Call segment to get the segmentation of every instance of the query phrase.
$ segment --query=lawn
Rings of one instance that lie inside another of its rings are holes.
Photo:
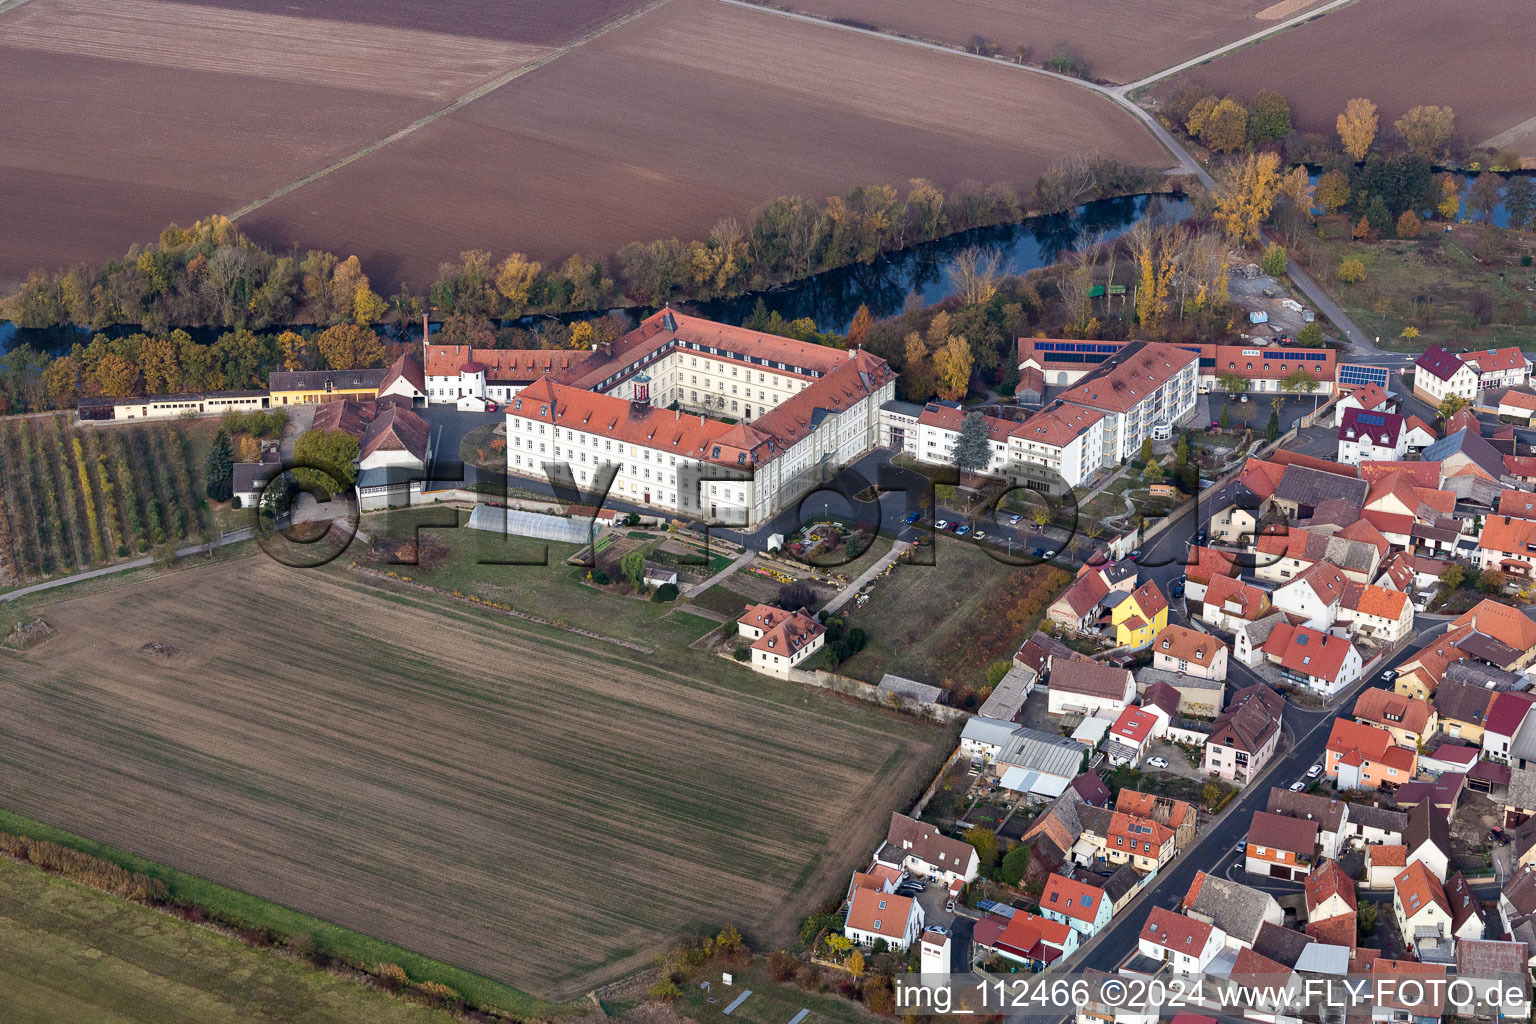
[[[901,564],[890,577],[875,584],[868,604],[848,614],[849,625],[867,630],[868,646],[842,665],[842,672],[875,683],[887,672],[950,688],[980,686],[984,669],[991,661],[1009,659],[1038,624],[1050,600],[1071,581],[1069,574],[1044,566],[1017,568],[995,560],[972,544],[939,535],[933,565]],[[1039,606],[1029,611],[1031,601]]]
[[[44,873],[34,867],[0,857],[0,1001],[7,1024],[69,1024],[86,1021],[119,1024],[229,1024],[258,1020],[303,1021],[307,1024],[429,1024],[449,1021],[448,1015],[393,998],[349,979],[323,972],[288,957],[252,948],[233,938]]]
[[[681,936],[734,921],[759,949],[787,942],[808,909],[846,884],[847,873],[883,836],[890,811],[914,799],[952,745],[951,731],[871,705],[852,704],[685,649],[704,623],[663,616],[677,607],[589,592],[593,610],[579,623],[600,637],[533,622],[343,568],[300,572],[256,556],[81,594],[41,607],[58,635],[23,655],[1,651],[0,788],[13,811],[252,896],[253,914],[286,907],[547,999],[564,1000],[640,968]],[[565,619],[588,595],[558,567],[499,567],[518,608]],[[644,644],[647,653],[604,641],[604,636]]]
[[[702,1024],[733,1024],[738,1021],[754,1024],[785,1024],[803,1009],[811,1011],[801,1024],[859,1024],[878,1019],[858,1003],[832,995],[809,992],[792,982],[775,982],[768,974],[765,957],[757,957],[749,967],[729,967],[734,983],[729,987],[722,986],[719,970],[691,978],[682,986],[683,996],[675,1005],[680,1015]],[[727,1017],[722,1011],[746,991],[753,993]],[[699,981],[710,981],[710,990],[701,989]]]
[[[1352,240],[1347,221],[1328,217],[1306,235],[1297,258],[1332,295],[1367,334],[1380,338],[1381,348],[1420,353],[1431,344],[1448,345],[1453,351],[1528,344],[1534,320],[1529,288],[1536,280],[1536,270],[1520,264],[1520,253],[1530,254],[1533,235],[1516,231],[1488,235],[1481,226],[1455,224],[1447,235],[1439,223],[1426,224],[1419,240],[1365,243]],[[1348,285],[1337,280],[1337,268],[1346,259],[1359,259],[1365,268],[1365,281]],[[1402,339],[1405,327],[1419,330],[1418,338]],[[1476,312],[1483,303],[1486,322]]]

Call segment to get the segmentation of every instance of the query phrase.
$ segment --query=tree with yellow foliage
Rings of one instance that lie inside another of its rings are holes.
[[[1399,135],[1411,151],[1427,161],[1437,160],[1443,155],[1451,140],[1454,130],[1454,110],[1447,106],[1419,105],[1410,109],[1393,124]]]
[[[1420,219],[1411,209],[1407,209],[1398,217],[1395,227],[1398,238],[1411,239],[1417,237],[1422,227]]]
[[[91,381],[100,394],[110,397],[122,397],[133,394],[138,376],[138,370],[124,357],[114,352],[109,352],[98,360],[91,374]]]
[[[506,302],[505,315],[514,318],[521,316],[528,306],[534,286],[542,269],[542,265],[521,253],[512,253],[498,265],[495,278],[495,287]]]
[[[1365,280],[1366,274],[1363,262],[1356,258],[1351,258],[1341,261],[1337,271],[1337,277],[1341,282],[1349,284],[1358,283]]]
[[[1336,128],[1344,150],[1358,162],[1363,160],[1370,149],[1378,128],[1379,121],[1375,104],[1365,98],[1355,98],[1348,101],[1344,112],[1337,117]]]
[[[1245,245],[1258,241],[1260,226],[1270,214],[1284,183],[1278,172],[1279,158],[1274,152],[1250,154],[1245,161],[1230,166],[1223,171],[1217,182],[1215,220],[1234,244]]]
[[[1349,204],[1352,192],[1349,176],[1343,170],[1333,169],[1321,175],[1315,190],[1316,204],[1329,214],[1337,212]]]
[[[1247,145],[1248,133],[1248,113],[1246,108],[1234,98],[1229,97],[1221,100],[1212,107],[1204,118],[1199,135],[1200,140],[1214,152],[1232,152],[1243,149]]]
[[[1453,175],[1447,173],[1440,178],[1441,196],[1436,209],[1437,213],[1446,220],[1453,220],[1457,218],[1461,209],[1461,195],[1458,183]]]
[[[932,360],[938,379],[938,392],[941,397],[954,401],[962,399],[968,391],[974,359],[969,342],[963,335],[952,335],[945,344],[933,353]]]
[[[901,380],[908,397],[914,400],[925,401],[933,394],[933,370],[927,347],[921,335],[914,331],[907,334],[904,340],[903,361],[901,365]]]
[[[288,371],[296,371],[310,368],[311,358],[307,341],[298,333],[291,331],[284,331],[277,337],[277,344],[282,360],[283,370]]]
[[[316,345],[328,368],[340,370],[375,367],[383,364],[384,348],[375,332],[353,322],[332,326],[317,337]]]

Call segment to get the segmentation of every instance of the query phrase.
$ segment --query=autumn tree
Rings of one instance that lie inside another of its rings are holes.
[[[316,347],[329,369],[341,370],[376,367],[382,365],[385,352],[383,345],[375,332],[356,323],[347,323],[334,326],[321,333],[315,340]]]
[[[1421,229],[1422,224],[1418,216],[1411,210],[1404,210],[1397,220],[1395,226],[1396,233],[1400,238],[1409,239],[1416,238]]]
[[[932,354],[932,361],[938,380],[938,392],[941,397],[956,401],[964,397],[968,390],[974,359],[970,345],[963,335],[954,335],[947,340],[944,345]]]
[[[1394,127],[1405,144],[1411,151],[1427,161],[1436,161],[1443,156],[1452,138],[1454,130],[1454,111],[1448,106],[1419,105],[1410,109],[1394,123]]]
[[[1357,258],[1349,258],[1342,260],[1337,270],[1337,279],[1344,283],[1351,284],[1365,281],[1366,273],[1363,262]]]
[[[1447,421],[1458,412],[1469,405],[1468,400],[1460,395],[1448,394],[1442,399],[1437,408],[1437,412],[1441,419]]]
[[[1261,259],[1261,267],[1264,273],[1272,277],[1280,277],[1286,273],[1288,262],[1286,248],[1276,243],[1271,243],[1263,248]]]
[[[1283,183],[1279,172],[1279,158],[1275,153],[1249,154],[1246,160],[1225,168],[1217,182],[1215,220],[1230,240],[1237,244],[1245,245],[1258,240],[1261,225],[1271,212]]]
[[[1325,212],[1330,214],[1338,212],[1349,204],[1352,192],[1349,176],[1343,170],[1333,169],[1323,174],[1317,183],[1315,195],[1317,203]]]
[[[124,397],[134,393],[138,378],[138,369],[122,355],[115,353],[108,353],[97,361],[90,375],[94,388],[98,393],[110,397]]]
[[[1292,131],[1291,112],[1288,103],[1283,95],[1274,90],[1262,89],[1256,94],[1248,113],[1248,131],[1250,141],[1256,144],[1283,141]]]
[[[964,303],[968,305],[979,305],[987,303],[996,295],[998,288],[998,273],[1002,257],[1001,252],[996,248],[973,246],[962,250],[954,256],[950,272],[951,281]]]
[[[981,413],[973,412],[965,417],[959,430],[952,457],[952,463],[962,475],[982,470],[989,464],[991,456],[989,436],[985,421]]]
[[[1494,212],[1499,205],[1502,197],[1501,180],[1498,175],[1491,173],[1482,173],[1474,179],[1468,191],[1467,206],[1469,214],[1480,217],[1486,223],[1492,222]]]
[[[1356,98],[1348,101],[1344,112],[1339,115],[1336,122],[1336,128],[1344,150],[1358,162],[1363,161],[1375,138],[1379,121],[1374,103],[1365,98]]]
[[[69,356],[62,356],[53,360],[43,371],[43,383],[46,395],[55,408],[65,408],[74,404],[79,394],[80,370],[77,362]]]
[[[277,344],[281,358],[283,371],[296,371],[311,368],[311,358],[308,343],[302,335],[292,331],[283,331],[278,335]]]
[[[860,950],[854,949],[847,962],[847,968],[851,976],[856,980],[862,977],[865,972],[866,967],[865,958]]]
[[[907,334],[904,340],[903,357],[901,368],[901,381],[908,398],[919,401],[927,401],[934,394],[934,371],[927,347],[921,335],[915,331]]]
[[[846,344],[849,349],[853,349],[862,347],[873,319],[867,305],[861,303],[852,320],[845,338]]]
[[[1440,197],[1436,207],[1436,212],[1443,218],[1447,220],[1455,220],[1461,211],[1461,195],[1459,185],[1455,177],[1448,173],[1441,176],[1440,183]]]
[[[1244,148],[1248,140],[1248,111],[1236,98],[1228,97],[1219,101],[1205,114],[1198,137],[1201,142],[1214,152],[1233,152]]]
[[[312,429],[300,435],[294,446],[294,478],[304,486],[317,488],[327,493],[343,492],[351,488],[356,478],[356,461],[359,451],[359,440],[352,435],[340,430],[325,431]]]
[[[623,576],[637,592],[643,586],[643,578],[645,569],[644,554],[639,550],[633,550],[623,555],[620,561],[620,570]]]
[[[522,316],[529,305],[534,288],[542,271],[542,265],[521,253],[512,253],[500,262],[496,270],[495,279],[495,288],[504,301],[503,312],[506,316],[514,318]]]
[[[204,467],[207,498],[216,502],[228,501],[232,493],[232,472],[234,460],[234,453],[230,437],[227,431],[221,428],[217,432],[206,455]]]
[[[257,438],[248,434],[243,434],[238,439],[235,446],[235,456],[238,461],[244,463],[255,463],[261,460],[261,444]]]

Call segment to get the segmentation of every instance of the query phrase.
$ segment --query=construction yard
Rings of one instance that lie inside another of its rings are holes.
[[[563,1000],[642,967],[680,935],[734,921],[756,945],[784,942],[811,905],[833,892],[884,831],[890,811],[916,796],[953,744],[947,730],[870,705],[842,702],[711,659],[689,668],[662,667],[655,651],[699,627],[651,621],[637,646],[635,624],[611,613],[624,599],[592,594],[605,637],[535,623],[348,569],[296,571],[259,557],[181,572],[43,607],[56,635],[23,655],[0,651],[0,698],[11,711],[0,728],[0,781],[10,809],[538,994]]]

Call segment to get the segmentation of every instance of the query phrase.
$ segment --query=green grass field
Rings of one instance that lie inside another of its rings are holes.
[[[722,986],[718,970],[690,980],[683,987],[683,996],[675,1005],[680,1014],[701,1024],[787,1024],[802,1008],[811,1011],[801,1024],[860,1024],[877,1019],[859,1004],[837,996],[808,992],[796,984],[776,982],[769,977],[764,958],[759,957],[747,968],[731,968],[734,983],[729,987]],[[753,994],[727,1017],[722,1010],[748,989]],[[698,984],[705,979],[711,983],[711,991],[705,991]]]
[[[1365,332],[1380,339],[1381,348],[1420,353],[1431,344],[1447,345],[1454,351],[1528,343],[1536,317],[1528,288],[1536,278],[1536,270],[1519,264],[1518,254],[1533,251],[1519,246],[1520,233],[1507,234],[1502,247],[1480,249],[1481,227],[1457,224],[1448,235],[1439,223],[1427,224],[1418,241],[1355,242],[1350,236],[1347,225],[1332,217],[1304,237],[1304,264]],[[1344,285],[1336,277],[1338,266],[1344,259],[1360,259],[1367,274],[1363,282]],[[1481,325],[1473,313],[1474,295],[1485,295],[1491,311],[1491,322]],[[1407,326],[1419,330],[1418,338],[1404,339],[1399,336]]]
[[[253,948],[222,934],[44,873],[31,866],[0,857],[0,1018],[10,1024],[227,1024],[261,1021],[333,1024],[429,1024],[451,1020],[447,1014],[396,999],[351,980],[322,972],[289,957]]]

